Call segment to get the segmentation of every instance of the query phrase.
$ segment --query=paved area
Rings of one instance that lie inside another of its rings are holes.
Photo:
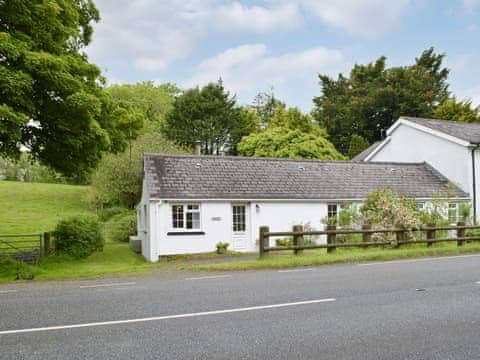
[[[457,257],[295,269],[222,273],[177,273],[164,276],[118,278],[107,280],[0,285],[0,359],[311,359],[475,359],[480,357],[479,331],[480,327],[480,255],[467,255]]]

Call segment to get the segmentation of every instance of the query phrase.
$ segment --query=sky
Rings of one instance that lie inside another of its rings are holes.
[[[95,0],[102,19],[95,27],[94,39],[87,49],[90,60],[100,66],[109,84],[153,81],[157,84],[169,82],[184,88],[199,86],[222,79],[225,87],[236,96],[239,104],[251,104],[257,92],[271,91],[289,106],[296,106],[307,112],[313,108],[312,98],[321,94],[317,74],[326,74],[335,78],[339,73],[348,74],[353,65],[372,62],[382,55],[387,56],[387,66],[411,65],[422,51],[432,46],[440,53],[446,53],[445,65],[451,70],[449,78],[450,90],[458,99],[471,99],[475,105],[480,105],[480,0],[250,0],[246,1],[210,0]]]

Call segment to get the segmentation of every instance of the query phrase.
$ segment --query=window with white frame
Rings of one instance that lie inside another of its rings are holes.
[[[336,204],[328,204],[327,207],[327,217],[330,219],[337,219],[338,215],[338,205]]]
[[[245,209],[246,211],[245,205],[233,205],[232,208],[232,221],[233,231],[236,232],[245,232],[246,228],[246,216]]]
[[[456,203],[449,203],[448,206],[448,219],[449,223],[456,223],[458,220],[458,204]]]
[[[426,208],[426,204],[424,202],[421,202],[417,203],[417,209],[420,211],[424,211]]]
[[[196,230],[200,229],[200,206],[197,204],[176,204],[171,206],[172,212],[172,228],[178,230]]]

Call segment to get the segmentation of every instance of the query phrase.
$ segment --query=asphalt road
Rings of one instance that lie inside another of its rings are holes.
[[[449,258],[354,265],[327,266],[289,271],[259,271],[226,273],[157,275],[144,278],[119,278],[107,280],[0,285],[0,359],[443,359],[480,359],[480,255]]]

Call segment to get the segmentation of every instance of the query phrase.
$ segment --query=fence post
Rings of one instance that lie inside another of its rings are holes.
[[[362,233],[362,242],[365,243],[370,242],[371,240],[372,234],[370,233]],[[363,224],[362,226],[362,230],[371,230],[371,224]]]
[[[457,238],[464,238],[466,234],[466,229],[462,228],[457,228]],[[464,242],[464,240],[457,240],[457,246],[463,246]],[[457,227],[461,227],[466,225],[465,222],[457,222]]]
[[[50,234],[49,232],[45,232],[43,235],[43,256],[48,256],[50,251]]]
[[[430,229],[426,231],[427,242],[427,247],[431,247],[432,246],[436,236],[436,230],[434,229]],[[429,228],[435,228],[436,224],[434,223],[430,223],[426,225]],[[431,240],[433,241],[428,241]]]
[[[400,231],[396,231],[396,239],[393,245],[394,247],[398,248],[405,239],[405,231],[401,230]]]
[[[265,248],[269,246],[269,239],[268,235],[265,234],[269,232],[269,227],[267,226],[263,226],[259,228],[259,256],[260,258],[264,257],[266,252],[269,252]]]
[[[335,244],[336,242],[336,235],[335,233],[333,234],[327,234],[327,244]],[[327,231],[332,231],[336,230],[336,225],[327,225],[326,228]],[[327,247],[327,254],[336,250],[336,247]]]
[[[295,247],[299,247],[303,246],[304,242],[303,231],[303,225],[294,225],[292,229],[293,233],[293,244]],[[303,249],[299,249],[295,248],[294,253],[295,255],[303,252]],[[302,234],[297,234],[300,233]]]

